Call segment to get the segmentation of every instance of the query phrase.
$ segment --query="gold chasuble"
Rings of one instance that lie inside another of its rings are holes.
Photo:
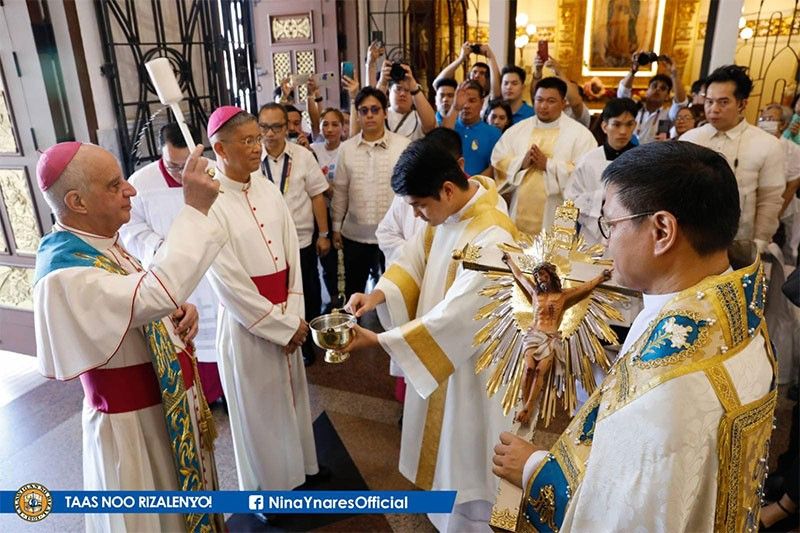
[[[723,531],[756,531],[777,393],[775,386],[775,361],[770,345],[763,314],[766,283],[760,262],[748,267],[708,278],[674,296],[621,357],[602,384],[579,411],[544,459],[537,465],[525,488],[517,531],[557,531],[562,528],[579,529],[586,523],[583,508],[593,508],[592,500],[604,500],[602,486],[625,485],[628,502],[613,501],[605,516],[596,516],[598,530],[619,527],[620,520],[639,520],[669,528]],[[639,464],[666,471],[666,483],[651,478],[644,472],[638,479],[599,479],[594,470],[589,488],[583,484],[588,468],[604,468],[599,464]],[[672,420],[688,420],[672,426],[639,427],[638,432],[656,431],[655,446],[636,446],[636,442],[623,442],[632,417],[640,415],[659,410]],[[676,444],[678,432],[694,441],[716,443],[705,456],[683,457],[686,448]],[[702,397],[685,397],[687,389],[678,388],[692,376],[711,400],[714,411],[702,410]],[[593,444],[603,439],[604,454],[593,457]],[[636,502],[662,502],[650,508],[639,508]],[[668,411],[682,402],[687,413]],[[680,514],[685,520],[678,525],[670,521]],[[664,390],[672,390],[677,394],[664,397]],[[739,397],[746,390],[747,401]]]
[[[538,234],[545,225],[545,216],[548,199],[548,193],[546,189],[544,172],[533,167],[529,167],[521,183],[516,190],[511,207],[512,219],[520,231],[533,235]],[[560,128],[534,128],[531,133],[529,145],[536,144],[549,159],[553,157],[555,143],[559,136]],[[511,161],[519,155],[513,152],[500,161],[497,167],[498,173],[497,177],[498,183],[503,183],[507,177],[506,172]]]

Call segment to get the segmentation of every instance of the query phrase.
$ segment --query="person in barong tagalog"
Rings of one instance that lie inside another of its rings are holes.
[[[529,424],[536,402],[547,374],[555,360],[562,364],[556,370],[557,374],[563,374],[563,367],[566,363],[565,354],[559,329],[561,321],[567,309],[576,304],[589,295],[597,286],[611,278],[611,269],[605,269],[600,276],[573,288],[563,289],[554,264],[547,262],[539,263],[533,270],[532,276],[535,283],[525,276],[509,254],[504,252],[502,259],[509,266],[515,279],[525,295],[533,305],[534,319],[523,340],[523,352],[525,359],[526,371],[523,379],[522,394],[523,405],[514,419],[524,425]]]

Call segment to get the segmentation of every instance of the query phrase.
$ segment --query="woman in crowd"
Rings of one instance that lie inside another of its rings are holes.
[[[510,106],[507,101],[498,98],[490,101],[487,106],[483,116],[484,121],[498,128],[504,132],[511,124],[512,120],[511,118],[513,114]]]

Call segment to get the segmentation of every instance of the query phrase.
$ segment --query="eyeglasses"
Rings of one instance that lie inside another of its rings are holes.
[[[182,171],[186,163],[174,163],[168,162],[162,158],[164,162],[164,166],[167,171],[171,173],[178,173]]]
[[[624,221],[652,215],[656,212],[646,212],[610,219],[606,219],[604,215],[601,215],[598,219],[598,225],[600,232],[604,238],[608,239],[610,238],[611,230],[616,223]]]
[[[381,106],[374,105],[372,106],[363,106],[358,109],[360,115],[365,117],[369,114],[376,115],[383,110]]]
[[[251,148],[257,145],[260,145],[265,138],[261,135],[255,137],[249,136],[242,139],[232,140],[221,140],[221,142],[237,142],[243,144],[249,148]]]
[[[263,123],[259,123],[259,128],[265,133],[271,131],[276,134],[281,132],[287,125],[286,123],[279,123],[273,124]]]

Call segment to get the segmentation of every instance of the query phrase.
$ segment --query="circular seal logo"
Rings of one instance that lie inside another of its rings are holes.
[[[15,510],[19,517],[28,522],[39,522],[48,516],[52,509],[52,497],[48,489],[39,483],[30,483],[21,487],[16,493],[14,499],[14,504]]]

